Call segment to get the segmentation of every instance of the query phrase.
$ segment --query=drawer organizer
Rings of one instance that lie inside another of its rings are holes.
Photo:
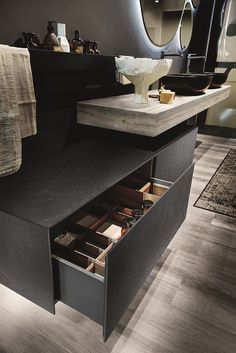
[[[145,183],[141,180],[136,178],[126,178],[122,184],[113,187],[89,205],[76,216],[76,220],[68,221],[65,232],[59,235],[54,238],[52,247],[54,255],[63,258],[88,271],[104,277],[105,261],[107,253],[111,250],[113,245],[121,239],[134,226],[138,220],[145,216],[147,211],[168,189],[172,183],[164,183],[154,179],[152,181]],[[131,184],[132,188],[121,185],[127,185]]]
[[[56,299],[61,301],[88,316],[103,326],[105,340],[106,340],[127,308],[148,274],[163,252],[177,230],[185,218],[193,167],[190,167],[175,183],[151,178],[138,177],[134,174],[127,177],[78,211],[65,222],[64,229],[58,234],[54,234],[51,239]]]

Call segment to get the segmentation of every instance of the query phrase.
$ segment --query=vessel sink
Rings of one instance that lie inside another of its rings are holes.
[[[115,59],[116,65],[118,72],[125,76],[135,87],[134,102],[138,104],[148,104],[148,94],[149,86],[160,78],[168,73],[171,67],[172,63],[172,59],[163,59],[155,60],[148,58],[121,57]]]
[[[225,71],[227,72],[215,72],[214,71],[213,76],[210,87],[208,88],[220,88],[227,80],[229,72]]]
[[[186,95],[195,95],[204,94],[205,90],[210,86],[212,80],[213,74],[214,73],[192,74],[194,73],[188,74],[180,73],[182,74],[173,74],[162,77],[161,82],[162,86],[166,89],[169,89],[176,92],[177,94]]]

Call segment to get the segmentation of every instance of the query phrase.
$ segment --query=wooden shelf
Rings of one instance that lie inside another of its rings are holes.
[[[149,98],[149,103],[144,105],[140,105],[133,103],[133,94],[105,98],[87,101],[79,102],[77,106],[77,123],[86,125],[119,131],[147,136],[154,137],[164,132],[203,111],[225,99],[230,95],[230,86],[223,86],[222,88],[216,89],[208,89],[205,94],[196,96],[177,96],[174,103],[170,105],[166,104],[161,104],[155,99]]]

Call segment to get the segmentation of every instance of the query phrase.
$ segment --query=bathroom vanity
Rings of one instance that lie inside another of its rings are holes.
[[[0,180],[0,282],[50,312],[55,313],[56,302],[61,301],[91,318],[102,326],[104,339],[108,338],[150,272],[159,259],[185,218],[186,214],[193,170],[193,158],[197,129],[189,118],[199,111],[208,107],[225,98],[229,93],[229,88],[222,88],[204,96],[194,97],[194,104],[186,102],[188,114],[182,113],[181,105],[162,107],[166,112],[157,125],[157,129],[145,130],[146,124],[142,123],[142,131],[138,123],[135,139],[126,143],[125,137],[129,131],[125,124],[126,116],[119,105],[111,110],[119,112],[119,130],[127,131],[117,137],[112,130],[107,138],[98,139],[105,133],[99,128],[95,129],[90,139],[86,136],[47,156],[42,156],[26,161],[18,173]],[[117,205],[123,204],[130,209],[140,208],[144,200],[151,200],[153,204],[119,240],[113,242],[106,237],[101,218],[108,212],[110,223],[118,224],[112,213]],[[86,115],[85,107],[92,107],[96,123],[101,119],[101,123],[106,129],[104,116],[96,112],[96,105],[93,100],[90,105],[86,103],[79,104],[79,109],[83,107],[82,123],[91,124],[91,114]],[[80,240],[77,250],[58,243],[58,237],[68,233]],[[152,140],[151,144],[141,137],[142,132]],[[91,224],[86,221],[95,215],[95,219]],[[113,115],[109,113],[105,118],[113,120]],[[99,228],[93,225],[100,219]],[[139,120],[145,119],[140,112]],[[166,124],[170,115],[171,124]],[[156,122],[159,113],[155,112]],[[129,96],[121,98],[129,100]]]

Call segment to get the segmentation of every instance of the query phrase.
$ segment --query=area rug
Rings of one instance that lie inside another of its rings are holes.
[[[236,218],[236,150],[230,150],[229,152],[211,179],[208,183],[195,203],[194,206]]]

